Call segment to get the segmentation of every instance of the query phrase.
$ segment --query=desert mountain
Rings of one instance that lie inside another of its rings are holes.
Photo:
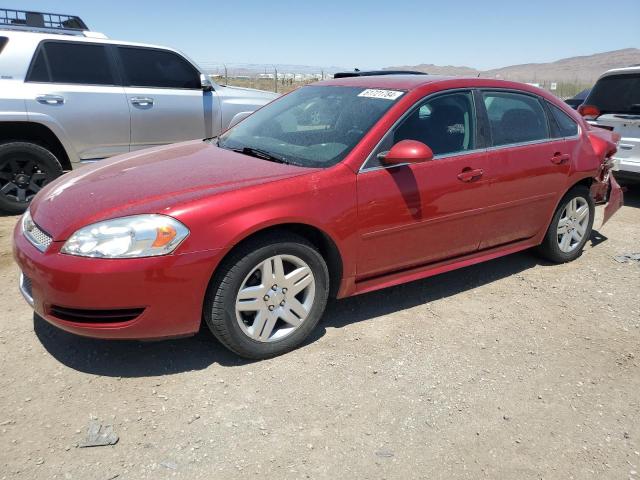
[[[471,67],[461,66],[439,66],[431,64],[423,64],[411,66],[393,66],[386,69],[416,70],[439,75],[474,76],[499,78],[517,81],[530,82],[552,82],[593,83],[604,71],[614,68],[624,67],[640,63],[640,49],[636,48],[624,49],[585,56],[571,57],[547,63],[535,63],[516,65],[482,71]]]

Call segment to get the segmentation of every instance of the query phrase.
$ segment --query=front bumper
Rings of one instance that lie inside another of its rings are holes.
[[[44,253],[35,248],[23,235],[19,223],[14,231],[13,255],[22,272],[20,290],[37,314],[53,325],[75,334],[97,338],[132,339],[150,339],[191,335],[199,330],[205,293],[212,274],[221,256],[220,250],[135,259],[102,259],[78,257],[59,253],[62,242],[53,242]],[[127,316],[115,316],[112,312],[128,312]]]
[[[612,170],[617,173],[616,177],[623,177],[628,175],[636,177],[640,176],[640,162],[637,158],[633,161],[628,158],[623,158],[614,156],[612,160],[613,160],[613,165]]]

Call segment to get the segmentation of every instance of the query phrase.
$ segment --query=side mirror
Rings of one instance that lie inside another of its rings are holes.
[[[230,128],[234,126],[246,118],[254,112],[240,112],[233,117],[229,124],[228,128]]]
[[[203,74],[200,75],[201,86],[203,91],[206,92],[212,91],[214,90],[212,82]]]
[[[403,140],[393,145],[390,151],[380,153],[377,157],[383,164],[392,166],[393,165],[419,163],[432,160],[434,155],[430,147],[421,142],[413,140]]]

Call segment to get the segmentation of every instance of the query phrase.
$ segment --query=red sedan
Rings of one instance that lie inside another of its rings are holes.
[[[389,75],[334,79],[298,89],[261,109],[219,137],[132,153],[67,174],[41,190],[14,231],[14,256],[22,272],[20,289],[39,316],[64,330],[86,336],[117,339],[174,337],[195,334],[203,320],[222,343],[239,355],[256,359],[277,355],[299,346],[320,320],[329,296],[346,297],[433,275],[533,247],[551,261],[564,262],[578,258],[592,230],[595,204],[605,204],[605,221],[622,205],[622,193],[609,171],[616,140],[609,131],[592,128],[560,100],[535,87],[503,81],[412,75]]]

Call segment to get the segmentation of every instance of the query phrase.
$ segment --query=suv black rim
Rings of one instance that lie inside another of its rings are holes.
[[[5,198],[18,203],[29,203],[38,191],[50,180],[49,176],[40,166],[37,160],[30,158],[25,155],[20,158],[10,158],[0,162],[0,194]]]

